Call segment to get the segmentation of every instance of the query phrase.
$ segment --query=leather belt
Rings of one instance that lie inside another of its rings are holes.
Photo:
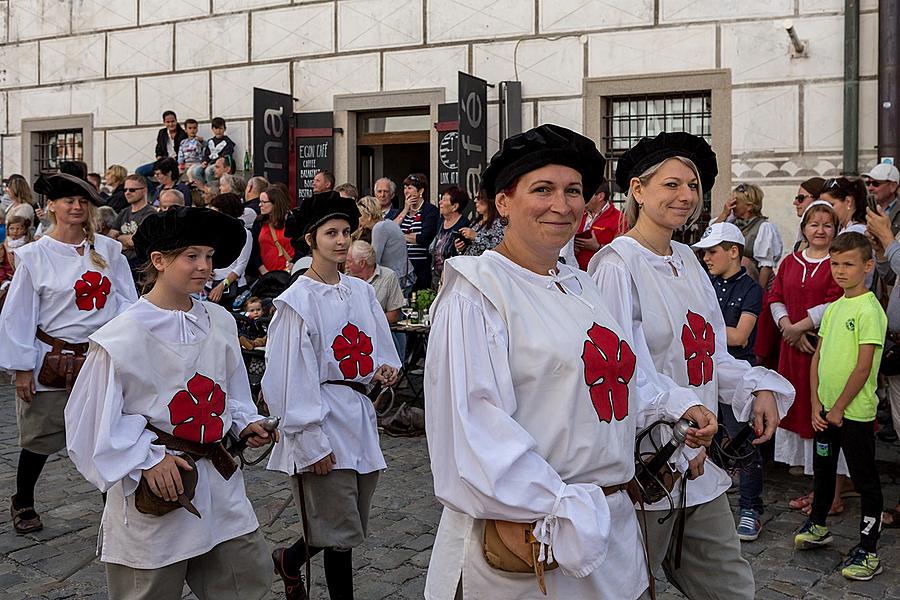
[[[359,382],[354,381],[338,380],[328,380],[323,382],[323,384],[335,385],[339,385],[343,386],[348,387],[361,394],[365,396],[368,391],[366,385]]]
[[[81,355],[86,354],[89,348],[89,342],[77,343],[69,343],[57,338],[55,338],[38,328],[36,331],[36,338],[45,344],[52,347],[58,345],[61,350]]]
[[[229,480],[237,469],[237,464],[221,442],[217,442],[206,444],[186,440],[165,432],[149,424],[145,428],[155,434],[157,438],[153,443],[160,443],[168,449],[187,454],[196,460],[204,458],[208,459],[216,470],[225,480]]]

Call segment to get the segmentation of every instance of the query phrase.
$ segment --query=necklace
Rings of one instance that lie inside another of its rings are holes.
[[[671,252],[671,247],[669,247],[669,253],[661,252],[649,241],[637,227],[632,228],[650,248],[653,252],[660,256],[669,256]]]
[[[313,272],[320,281],[328,285],[336,285],[329,282],[316,271],[312,265],[310,265],[309,269]]]

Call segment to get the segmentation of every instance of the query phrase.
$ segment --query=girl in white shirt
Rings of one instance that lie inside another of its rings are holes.
[[[10,501],[14,529],[20,534],[42,530],[42,522],[34,507],[34,489],[48,456],[66,446],[63,413],[76,372],[59,378],[42,368],[52,343],[84,358],[88,336],[136,300],[136,291],[119,242],[94,233],[95,208],[102,203],[95,189],[85,181],[68,174],[40,176],[35,186],[36,192],[46,195],[49,218],[55,225],[51,234],[16,249],[16,268],[0,319],[0,368],[14,372],[16,384],[16,413],[22,451],[19,458],[15,494]]]
[[[695,393],[714,414],[720,402],[732,408],[738,421],[752,421],[759,444],[771,437],[795,396],[792,386],[777,373],[735,359],[728,353],[724,320],[710,280],[689,246],[672,241],[673,232],[698,217],[703,190],[712,188],[717,172],[715,153],[703,139],[683,132],[661,133],[655,138],[644,138],[620,158],[616,171],[616,183],[629,194],[624,212],[631,230],[597,252],[587,270],[608,296],[619,298],[630,308],[627,320],[635,338],[645,340],[657,370]],[[675,518],[659,523],[667,505],[650,505],[645,527],[650,541],[650,556],[654,570],[664,563],[667,577],[689,598],[753,598],[755,591],[751,567],[743,557],[725,492],[732,482],[723,470],[706,460],[704,450],[689,454],[692,469],[701,475],[686,483],[683,539],[672,542]],[[675,488],[673,498],[681,502],[680,488]]]
[[[485,171],[481,184],[508,222],[502,243],[478,257],[453,257],[445,263],[444,282],[435,304],[425,373],[426,421],[435,492],[444,509],[431,557],[425,593],[428,600],[481,599],[499,600],[616,598],[626,600],[650,597],[645,552],[632,497],[624,489],[634,475],[635,429],[663,417],[674,421],[686,415],[703,425],[691,434],[693,445],[716,432],[715,420],[693,393],[656,376],[647,349],[635,340],[628,325],[630,306],[598,289],[584,272],[559,262],[560,250],[578,229],[585,204],[582,190],[599,188],[605,161],[591,140],[556,125],[545,125],[506,140]],[[488,562],[482,540],[500,521],[517,523],[523,540],[530,532],[548,566],[554,560],[560,567],[538,574],[504,571]]]
[[[369,384],[394,385],[400,364],[384,312],[377,301],[371,284],[339,273],[338,264],[345,262],[353,230],[358,226],[359,212],[354,201],[333,191],[314,195],[293,211],[289,223],[293,238],[300,236],[312,251],[312,265],[274,303],[278,310],[268,330],[266,371],[261,386],[272,415],[281,417],[283,437],[272,453],[267,468],[287,473],[303,523],[304,537],[288,548],[277,548],[272,555],[276,571],[283,580],[288,600],[307,598],[300,570],[317,552],[324,550],[325,575],[331,600],[353,599],[352,548],[362,543],[367,534],[369,510],[379,473],[387,467],[380,449],[374,409],[366,394]]]
[[[205,208],[172,207],[166,212],[150,215],[140,225],[133,239],[138,259],[147,260],[146,272],[154,287],[135,304],[90,336],[90,350],[65,412],[68,454],[84,477],[107,495],[99,533],[98,553],[106,568],[109,597],[113,600],[139,599],[180,600],[185,581],[200,600],[256,600],[268,596],[271,579],[268,549],[245,491],[242,473],[221,443],[229,432],[255,447],[271,442],[252,401],[233,317],[219,305],[194,301],[190,295],[202,289],[213,267],[229,265],[238,255],[246,237],[242,222]],[[165,510],[147,513],[147,502],[158,505],[164,501],[171,503]],[[182,479],[193,471],[197,486],[192,492]]]

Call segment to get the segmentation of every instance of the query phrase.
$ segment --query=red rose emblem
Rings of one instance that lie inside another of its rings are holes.
[[[339,362],[339,367],[345,379],[352,379],[358,377],[365,377],[374,371],[374,363],[371,357],[373,346],[371,338],[352,323],[348,323],[334,340],[332,346],[335,359]]]
[[[585,341],[582,357],[585,382],[590,388],[591,399],[600,420],[609,423],[614,419],[621,422],[628,414],[629,383],[634,374],[636,366],[636,356],[626,341],[620,339],[616,333],[595,323],[587,333],[589,339]]]
[[[107,277],[96,271],[87,271],[82,276],[74,285],[75,297],[75,303],[79,310],[90,311],[95,309],[99,310],[105,307],[108,295],[111,291],[111,282]]]
[[[206,444],[222,440],[224,423],[221,417],[225,410],[225,395],[220,386],[211,379],[196,372],[187,383],[187,390],[181,390],[175,394],[168,406],[170,414],[170,422],[175,426],[173,434],[183,439]]]
[[[702,316],[689,310],[686,316],[688,322],[683,326],[681,338],[684,350],[684,356],[687,365],[688,383],[692,386],[700,386],[712,381],[714,366],[713,356],[715,352],[715,334],[711,324]]]

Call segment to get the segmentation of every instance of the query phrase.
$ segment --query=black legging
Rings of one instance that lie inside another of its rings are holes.
[[[16,484],[16,493],[13,500],[16,509],[30,507],[34,505],[34,493],[37,482],[49,455],[38,454],[22,448],[20,455],[17,471]]]
[[[330,600],[353,600],[352,550],[340,551],[330,548],[322,548],[309,546],[309,560],[324,550],[324,569]],[[298,573],[305,564],[307,548],[305,540],[301,538],[285,551],[283,557],[285,570],[289,573]]]
[[[814,493],[811,520],[815,524],[824,526],[833,500],[839,451],[843,450],[853,484],[860,495],[861,506],[860,525],[860,545],[865,551],[874,553],[879,535],[883,501],[881,485],[875,461],[875,440],[873,422],[857,422],[845,418],[841,427],[828,426],[827,431],[815,433],[813,462],[814,478]]]

